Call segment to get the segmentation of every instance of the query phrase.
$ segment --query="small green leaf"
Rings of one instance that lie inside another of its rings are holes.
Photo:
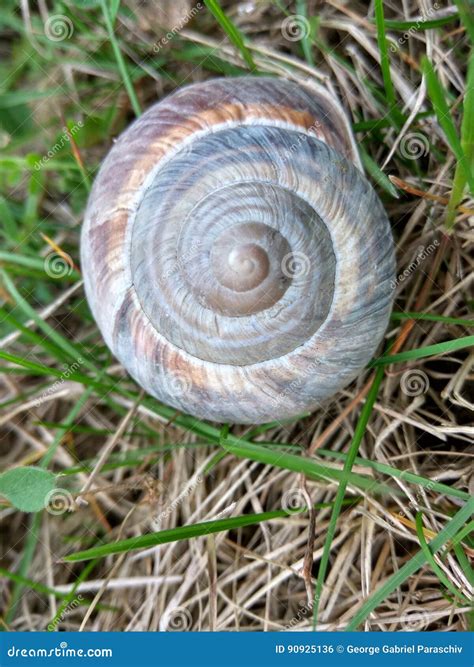
[[[0,475],[0,493],[4,496],[19,510],[25,512],[37,512],[43,509],[47,503],[48,495],[54,490],[56,483],[56,477],[52,472],[36,467],[16,467]]]

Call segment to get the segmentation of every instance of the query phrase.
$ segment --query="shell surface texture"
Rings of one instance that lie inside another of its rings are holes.
[[[354,379],[372,357],[386,329],[392,304],[391,282],[396,271],[390,225],[379,199],[364,176],[350,128],[340,105],[324,90],[283,80],[248,76],[194,84],[178,90],[149,109],[120,136],[103,163],[91,193],[82,230],[81,257],[87,299],[107,345],[139,385],[162,402],[197,417],[220,422],[257,423],[286,419],[314,409]]]

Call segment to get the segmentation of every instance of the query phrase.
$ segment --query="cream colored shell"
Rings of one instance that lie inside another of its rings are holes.
[[[395,272],[393,244],[388,219],[373,189],[363,175],[354,141],[342,110],[326,92],[279,79],[246,77],[219,79],[182,88],[149,109],[122,134],[105,159],[91,193],[82,232],[82,266],[89,305],[108,346],[136,381],[158,400],[198,417],[223,422],[256,423],[289,418],[317,407],[357,376],[373,355],[387,326],[391,305],[391,282]]]

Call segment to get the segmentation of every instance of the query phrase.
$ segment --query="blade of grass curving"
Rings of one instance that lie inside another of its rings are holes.
[[[386,99],[389,107],[395,108],[396,102],[396,98],[391,76],[386,35],[383,4],[383,0],[375,0],[375,18],[377,29],[377,38],[380,57],[380,62],[385,90]]]
[[[24,203],[23,220],[25,225],[29,228],[38,218],[40,201],[43,193],[44,181],[44,174],[40,171],[32,170],[30,166],[31,172],[28,185],[26,198]]]
[[[469,562],[469,560],[465,552],[462,547],[458,544],[453,545],[453,550],[456,556],[458,563],[471,587],[474,587],[474,571]],[[472,605],[472,600],[468,602]]]
[[[471,521],[461,530],[453,537],[452,541],[452,545],[456,545],[461,543],[466,537],[474,532],[474,521]]]
[[[455,13],[439,18],[425,20],[422,18],[415,20],[406,20],[404,21],[385,19],[385,29],[404,32],[414,28],[418,31],[421,31],[433,29],[449,24],[459,19],[459,14]]]
[[[33,362],[21,357],[8,353],[0,351],[0,358],[15,364],[35,374],[43,375],[47,375],[51,374],[60,377],[62,373],[55,369],[51,369],[50,367]],[[8,372],[9,368],[1,368],[1,372]]]
[[[275,445],[278,449],[274,450],[248,442],[243,438],[235,436],[229,433],[225,441],[225,447],[231,454],[284,469],[307,474],[317,479],[340,481],[343,471],[322,465],[310,459],[278,451],[283,445]],[[211,443],[221,443],[222,430],[212,425],[185,414],[177,414],[173,408],[160,403],[150,397],[144,397],[142,404],[151,411],[168,420],[172,420],[175,425],[206,439]],[[400,491],[385,484],[376,484],[372,479],[352,473],[350,481],[353,485],[362,488],[369,488],[380,494],[396,494]],[[115,391],[132,401],[136,399],[137,393],[124,390],[120,387],[116,387]]]
[[[458,10],[461,20],[465,27],[470,39],[472,45],[474,46],[474,18],[472,10],[472,0],[454,0]]]
[[[22,323],[9,312],[0,306],[0,317],[2,322],[8,322],[15,331],[21,331],[23,336],[32,344],[43,348],[53,356],[65,362],[69,360],[69,355],[66,355],[63,350],[62,350],[52,343],[46,338],[41,336],[27,327],[24,327]]]
[[[0,262],[7,264],[14,264],[38,270],[43,274],[45,273],[45,264],[44,259],[27,255],[21,255],[4,251],[0,251]],[[69,274],[63,278],[65,279],[70,278],[78,279],[81,277],[73,268]]]
[[[51,595],[58,599],[63,600],[68,596],[68,592],[62,592],[38,582],[37,582],[26,577],[23,577],[8,570],[6,568],[0,567],[0,575],[12,581],[23,585],[38,593],[46,595]],[[79,602],[83,606],[88,606],[89,601],[83,600]]]
[[[16,245],[18,238],[18,226],[16,222],[7,200],[0,193],[0,218],[2,221],[2,226],[5,233],[8,239],[12,244]]]
[[[148,548],[162,544],[208,535],[214,533],[227,531],[257,524],[275,519],[288,518],[289,514],[288,510],[276,510],[257,514],[248,514],[236,517],[204,522],[161,531],[102,545],[68,555],[63,559],[68,562],[73,562],[89,560],[95,558],[100,558],[119,553],[134,551],[140,549]]]
[[[296,0],[296,13],[300,16],[302,16],[307,23],[307,25],[310,29],[308,31],[304,29],[302,30],[301,39],[301,46],[304,56],[306,60],[310,66],[315,67],[315,63],[312,52],[311,30],[310,26],[310,22],[308,19],[308,15],[307,4],[306,0]]]
[[[319,604],[328,566],[331,548],[335,533],[338,519],[342,509],[342,505],[350,475],[372,411],[384,373],[383,367],[379,367],[376,372],[365,402],[360,414],[346,460],[345,461],[343,471],[343,476],[338,487],[330,520],[328,525],[326,537],[320,562],[314,597],[313,616],[313,630],[317,625]]]
[[[46,376],[50,375],[59,378],[64,378],[64,372],[52,367],[46,366],[26,359],[12,354],[0,351],[0,358],[16,364],[21,368],[17,369],[8,367],[0,367],[0,372],[8,374],[10,372],[17,372],[23,369],[27,370],[29,374]],[[93,386],[99,389],[110,390],[110,385],[106,385],[105,387],[101,387],[100,383],[89,377],[76,372],[69,372],[67,376],[68,380],[72,380],[83,384],[87,386]]]
[[[49,630],[51,625],[55,629],[64,612],[73,600],[77,600],[79,604],[81,600],[76,597],[76,592],[81,582],[85,581],[94,568],[98,561],[97,559],[89,562],[83,569],[75,581],[72,587],[57,610],[56,614],[50,621],[46,628]]]
[[[84,352],[59,333],[52,327],[43,320],[18,291],[6,272],[0,269],[0,274],[5,285],[8,291],[18,305],[29,318],[36,322],[37,326],[60,348],[76,362],[80,359],[82,364],[94,373],[98,373],[98,370],[94,363],[83,356]]]
[[[120,7],[121,0],[111,0],[110,12],[111,22],[113,26],[115,25],[115,21]]]
[[[405,312],[391,312],[391,319],[395,321],[403,321],[408,319],[432,321],[464,326],[469,328],[474,327],[474,320],[450,317],[427,313]]]
[[[203,0],[206,6],[227,35],[232,44],[239,50],[244,60],[251,71],[256,71],[257,68],[255,64],[251,53],[245,44],[241,33],[227,16],[219,4],[218,0]]]
[[[446,100],[445,93],[431,62],[427,57],[423,57],[422,62],[422,69],[426,80],[427,90],[433,106],[439,124],[443,131],[447,141],[458,162],[465,180],[469,185],[471,191],[474,195],[474,176],[472,172],[471,167],[465,155],[452,118],[451,113]]]
[[[469,347],[474,346],[474,335],[464,337],[432,345],[391,355],[382,356],[370,362],[369,367],[375,367],[388,364],[419,359],[431,356],[444,354]]]
[[[290,510],[275,510],[258,514],[248,514],[230,518],[204,522],[165,530],[119,541],[113,543],[103,544],[68,555],[64,558],[64,562],[76,562],[102,558],[119,553],[129,552],[148,548],[162,544],[185,540],[208,535],[219,532],[225,532],[234,529],[258,524],[276,519],[287,519],[294,515],[298,515],[307,511],[307,506]],[[363,498],[359,496],[344,499],[343,504],[353,506],[359,503]],[[334,503],[324,502],[313,505],[314,509],[321,509],[332,507]]]
[[[27,535],[23,549],[20,563],[18,571],[18,579],[15,583],[10,600],[8,609],[5,618],[7,624],[9,624],[14,620],[18,604],[23,590],[25,586],[24,581],[27,577],[34,555],[39,535],[41,524],[41,513],[37,513],[29,517],[29,525]]]
[[[234,439],[229,436],[227,440],[221,445],[230,453],[240,458],[244,458],[295,472],[302,473],[313,479],[336,481],[340,483],[346,479],[346,473],[342,470],[324,466],[311,459],[278,451]],[[379,494],[393,494],[402,495],[400,491],[385,484],[378,483],[371,478],[356,474],[351,472],[347,479],[350,484],[361,489]]]
[[[107,0],[100,0],[102,10],[108,34],[121,76],[135,114],[138,118],[141,114],[141,108],[133,86],[123,57],[117,40],[115,35],[112,16],[109,9]]]
[[[427,562],[440,581],[453,595],[455,599],[459,598],[463,604],[470,604],[470,601],[457,590],[436,562],[427,542],[424,534],[423,517],[422,513],[418,511],[415,518],[415,522],[418,539],[423,553]]]
[[[466,87],[463,108],[463,115],[461,127],[461,147],[466,159],[466,164],[471,174],[474,174],[474,105],[474,52],[471,53],[466,82]],[[446,217],[446,226],[449,232],[454,225],[456,217],[457,209],[463,198],[466,182],[465,166],[463,162],[458,160],[456,166],[452,188],[447,208]]]
[[[406,470],[400,470],[386,464],[362,458],[357,456],[354,461],[359,465],[374,469],[381,473],[400,480],[427,488],[440,494],[459,498],[463,500],[469,500],[470,496],[467,492],[451,487],[447,485],[421,476]],[[318,455],[325,456],[341,460],[346,460],[348,455],[342,452],[337,452],[330,450],[318,449]]]
[[[415,573],[427,562],[423,550],[419,550],[413,557],[398,570],[373,593],[361,606],[345,629],[347,631],[354,631],[364,622],[371,612],[375,609],[389,596],[411,576]],[[435,553],[461,529],[466,520],[469,520],[474,510],[474,498],[471,498],[456,514],[436,537],[428,543],[430,548],[431,553]]]

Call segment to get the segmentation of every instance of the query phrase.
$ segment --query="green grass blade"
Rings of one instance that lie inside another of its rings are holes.
[[[130,78],[129,74],[117,40],[115,36],[112,17],[109,9],[107,0],[101,0],[101,6],[107,30],[112,47],[122,79],[133,109],[137,117],[141,115],[141,108]]]
[[[394,108],[396,101],[395,93],[391,77],[389,60],[386,36],[384,15],[383,0],[375,0],[375,17],[377,29],[377,38],[380,57],[380,62],[383,78],[386,98],[389,106]]]
[[[474,336],[468,336],[448,341],[392,355],[383,356],[373,360],[369,365],[373,367],[406,361],[414,360],[437,355],[444,354],[469,347],[474,346]]]
[[[421,549],[427,562],[440,581],[453,595],[455,599],[459,597],[463,604],[469,604],[469,602],[453,585],[449,580],[442,569],[437,564],[426,540],[424,535],[423,524],[423,517],[422,513],[418,511],[415,518],[415,522],[417,534]]]
[[[354,631],[360,626],[374,609],[389,596],[411,576],[417,572],[426,562],[425,554],[420,549],[413,557],[398,570],[367,599],[356,613],[351,621],[346,628],[346,631]],[[466,503],[448,523],[445,527],[429,544],[431,553],[435,553],[447,542],[448,542],[471,516],[474,511],[474,497]]]
[[[38,270],[43,274],[45,274],[45,260],[37,257],[32,257],[26,254],[24,255],[0,251],[0,262],[7,264],[14,264]],[[79,274],[73,270],[66,276],[69,278],[73,277],[74,280],[80,278]]]
[[[99,372],[93,363],[83,356],[84,353],[52,327],[43,320],[33,308],[27,302],[18,291],[6,272],[0,269],[0,275],[7,289],[17,304],[30,319],[34,320],[40,329],[60,348],[74,361],[81,359],[81,363],[90,370],[95,373]]]
[[[441,494],[462,499],[463,500],[469,500],[470,496],[467,492],[449,486],[440,482],[426,478],[406,470],[401,470],[380,462],[366,459],[357,456],[355,461],[358,465],[367,467],[376,470],[381,473],[408,483],[415,484]],[[336,452],[331,450],[319,449],[317,454],[345,461],[348,455],[342,452]]]
[[[301,46],[303,54],[306,60],[310,66],[315,67],[315,64],[312,52],[311,29],[310,31],[302,30],[301,39]],[[307,25],[310,26],[310,22],[308,19],[308,13],[307,4],[306,0],[296,0],[296,11],[297,15],[302,16],[308,22]]]
[[[458,10],[461,20],[465,27],[470,39],[472,47],[474,44],[474,17],[472,9],[472,0],[454,0]]]
[[[50,621],[47,626],[48,631],[51,625],[55,630],[58,623],[59,623],[64,612],[73,600],[77,600],[78,605],[82,600],[76,598],[76,592],[81,582],[86,581],[89,575],[95,567],[97,560],[92,560],[85,566],[80,574],[75,581],[70,591],[68,592],[60,606],[59,606],[55,615]]]
[[[15,331],[21,331],[23,336],[28,340],[30,344],[42,347],[53,356],[63,360],[64,362],[69,361],[69,355],[66,355],[63,350],[57,347],[46,338],[42,337],[37,333],[26,327],[9,312],[0,306],[0,317],[2,322],[8,322]]]
[[[0,566],[0,575],[12,581],[30,589],[40,594],[51,595],[58,599],[62,600],[68,597],[69,593],[58,591],[55,589],[30,579],[26,577],[22,577]],[[80,603],[83,606],[88,606],[90,602],[87,600],[81,600]]]
[[[227,16],[219,4],[218,0],[204,0],[205,4],[214,17],[227,35],[232,44],[238,49],[249,68],[252,72],[257,69],[250,51],[245,44],[241,33]]]
[[[148,548],[162,544],[208,535],[214,533],[227,531],[257,524],[275,519],[288,517],[288,510],[276,510],[257,514],[250,514],[218,520],[199,523],[161,531],[98,546],[66,556],[64,560],[68,562],[74,562],[100,558],[114,554],[133,551]]]
[[[29,517],[29,524],[27,536],[22,552],[20,563],[18,570],[18,578],[13,588],[8,609],[5,618],[7,624],[9,624],[14,620],[21,595],[25,587],[25,582],[32,562],[35,554],[36,547],[39,537],[41,525],[42,513],[37,513]]]
[[[17,356],[12,354],[0,351],[0,358],[13,363],[17,364],[26,370],[42,375],[46,375],[53,374],[57,376],[57,377],[61,377],[62,373],[60,371],[56,371],[47,366],[42,365]]]
[[[313,616],[313,628],[316,627],[318,618],[319,604],[328,566],[332,542],[334,538],[337,523],[342,507],[342,503],[345,494],[348,481],[350,475],[371,414],[384,373],[383,367],[380,367],[376,373],[360,415],[343,469],[344,476],[338,487],[331,516],[328,527],[319,568],[314,597]]]
[[[406,312],[392,312],[390,318],[395,321],[403,321],[408,319],[432,321],[464,326],[469,328],[474,327],[474,320],[470,320],[461,318],[455,318],[428,313]]]
[[[240,441],[236,438],[232,439],[230,435],[223,446],[230,453],[241,458],[248,459],[283,469],[304,474],[311,478],[341,482],[346,479],[346,475],[344,471],[325,466],[311,459],[279,451],[274,451],[268,448]],[[356,474],[351,472],[347,478],[347,481],[354,486],[364,490],[379,494],[400,494],[399,490],[384,484],[377,483],[371,478]]]
[[[380,188],[386,191],[391,196],[399,200],[399,195],[395,187],[384,172],[380,168],[378,165],[366,151],[360,145],[359,150],[360,156],[364,167],[372,178]]]
[[[474,571],[469,562],[469,560],[461,546],[458,544],[453,545],[453,549],[459,564],[465,575],[468,582],[469,582],[470,586],[474,587]],[[470,605],[473,601],[468,601]]]
[[[422,68],[426,81],[428,93],[432,103],[438,122],[444,133],[447,141],[459,164],[460,164],[465,181],[468,182],[472,193],[474,194],[474,177],[471,170],[471,166],[468,162],[465,155],[452,118],[451,113],[446,100],[445,93],[431,63],[425,56],[422,60]]]
[[[474,521],[471,521],[465,526],[453,537],[452,542],[453,545],[459,544],[469,535],[474,532]]]
[[[456,166],[453,184],[448,204],[446,216],[446,226],[450,231],[455,223],[457,208],[462,201],[467,178],[466,169],[472,174],[474,174],[474,52],[471,53],[466,82],[466,90],[464,100],[463,116],[461,128],[461,148],[465,156],[465,162],[458,160]]]
[[[9,204],[5,198],[0,193],[0,217],[4,231],[9,240],[13,244],[17,243],[18,238],[18,226],[15,220]],[[7,255],[9,253],[4,253]]]
[[[459,15],[456,13],[442,17],[429,20],[424,20],[421,18],[417,20],[408,20],[404,21],[394,20],[389,20],[385,19],[385,28],[394,31],[400,31],[404,32],[414,28],[418,31],[428,30],[438,28],[451,23],[459,19]]]

